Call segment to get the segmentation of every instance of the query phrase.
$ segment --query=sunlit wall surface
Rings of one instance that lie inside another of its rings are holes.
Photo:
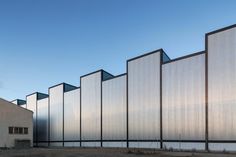
[[[66,146],[80,146],[80,88],[73,90],[64,93],[64,140],[67,141],[63,144]]]
[[[208,39],[208,91],[209,125],[209,141],[219,140],[220,141],[225,140],[229,141],[236,140],[236,78],[236,28],[232,28],[224,31],[219,32],[215,34],[210,34],[207,39]],[[236,150],[236,144],[210,144],[210,149],[217,149],[221,150],[225,149],[232,150]]]
[[[130,142],[129,145],[131,147],[155,147],[155,148],[159,147],[159,142],[157,142],[160,138],[160,52],[156,52],[149,55],[131,60],[128,61],[128,105],[128,140],[135,140],[138,142]],[[147,142],[141,142],[145,140]]]
[[[64,144],[61,142],[55,142],[58,141],[63,141],[63,104],[64,100],[63,97],[64,89],[63,84],[62,84],[49,89],[49,110],[50,114],[49,121],[50,126],[49,127],[50,133],[49,137],[51,142],[50,145],[51,146],[61,146]]]
[[[85,141],[86,142],[82,142],[82,146],[93,146],[97,147],[101,146],[101,142],[96,142],[96,140],[101,140],[101,90],[102,72],[100,71],[95,73],[94,73],[81,78],[81,130],[81,139]]]
[[[18,105],[18,101],[16,100],[10,102],[13,102],[11,103]]]
[[[37,132],[38,146],[48,146],[48,103],[49,99],[47,98],[43,98],[45,99],[38,100],[37,103]]]
[[[126,75],[123,75],[118,77],[108,80],[102,82],[102,126],[103,138],[101,138],[105,141],[111,141],[109,142],[103,142],[103,146],[106,147],[126,147],[127,129],[127,122],[126,124],[127,118],[126,120],[127,111],[126,106],[127,108],[126,101]],[[114,141],[116,142],[111,142]]]
[[[37,105],[37,93],[36,93],[26,96],[27,108],[28,109],[32,111],[33,113],[33,135],[34,145],[37,139],[36,136],[37,138],[36,133],[36,123],[37,111],[36,113],[37,109],[36,111]]]
[[[26,105],[27,104],[22,104],[24,105],[20,105],[21,107],[26,108],[27,108]]]
[[[163,141],[167,140],[176,141],[169,143],[165,142],[164,147],[169,147],[183,149],[205,149],[205,143],[204,145],[205,135],[205,54],[199,53],[201,54],[190,57],[170,62],[162,65],[162,102],[163,136]],[[177,142],[181,140],[188,141],[188,143],[183,143]],[[198,141],[202,143],[195,143],[190,141]]]

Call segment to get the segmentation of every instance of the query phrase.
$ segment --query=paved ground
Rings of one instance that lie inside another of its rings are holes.
[[[231,157],[235,156],[236,157],[236,153],[199,153],[193,152],[195,153],[189,152],[172,152],[153,150],[127,149],[108,149],[96,148],[98,149],[92,148],[57,148],[59,149],[53,148],[49,149],[43,148],[31,148],[33,149],[21,150],[0,150],[0,157],[193,157],[191,156],[198,157]]]

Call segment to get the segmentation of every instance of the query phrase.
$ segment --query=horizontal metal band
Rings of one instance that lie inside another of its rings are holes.
[[[203,140],[161,140],[164,142],[179,142],[192,143],[204,143],[207,141]]]

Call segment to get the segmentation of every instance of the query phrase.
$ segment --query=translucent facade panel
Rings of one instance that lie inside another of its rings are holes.
[[[116,148],[123,148],[127,147],[127,143],[125,142],[103,142],[103,147],[107,147]]]
[[[103,123],[102,121],[103,127],[102,125],[103,133],[103,140],[125,140],[127,137],[127,133],[126,135],[127,129],[127,125],[126,120],[127,122],[126,113],[127,115],[126,94],[126,76],[122,76],[116,78],[105,81],[102,84],[102,113],[103,113],[102,118]]]
[[[62,141],[63,139],[63,85],[60,85],[49,89],[49,94],[50,118],[50,141]],[[62,145],[59,143],[52,143],[49,145],[54,146]]]
[[[208,36],[208,98],[209,132],[209,140],[236,140],[236,79],[236,27],[228,30],[214,34]]]
[[[62,142],[52,142],[51,141],[50,146],[55,147],[62,147],[63,146]]]
[[[165,64],[162,67],[162,104],[163,136],[164,140],[205,140],[205,54],[201,54],[192,57]]]
[[[64,145],[66,147],[80,147],[80,142],[65,142]]]
[[[180,149],[185,150],[205,150],[205,143],[198,143],[182,142],[164,142],[163,144],[163,148],[166,149],[175,149],[182,150]]]
[[[156,140],[160,139],[160,53],[158,52],[153,54],[152,54],[134,60],[128,61],[128,109],[129,113],[128,117],[129,121],[128,123],[129,127],[129,140]]]
[[[64,93],[64,140],[80,140],[80,89],[75,89],[77,90],[74,90],[67,92]]]
[[[81,131],[82,140],[100,140],[101,138],[101,72],[96,72],[98,73],[91,74],[87,76],[81,78],[81,106],[81,125],[82,133]],[[85,146],[84,144],[81,145]]]
[[[48,98],[46,98],[44,99],[38,100],[37,105],[37,133],[38,141],[48,141],[48,100],[49,102]]]
[[[160,148],[160,143],[158,142],[129,142],[129,148]]]
[[[33,113],[33,140],[36,141],[36,120],[37,114],[36,110],[37,104],[37,95],[36,93],[31,95],[30,95],[26,97],[27,107],[27,109],[32,111]]]
[[[82,142],[82,147],[100,147],[101,146],[101,142]]]
[[[209,150],[218,151],[235,151],[236,149],[236,143],[209,143]]]

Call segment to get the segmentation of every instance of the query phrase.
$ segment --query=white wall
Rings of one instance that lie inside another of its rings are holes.
[[[14,147],[15,139],[23,139],[30,140],[31,142],[31,146],[33,146],[33,112],[32,112],[14,104],[9,102],[2,99],[0,99],[0,147]],[[24,135],[25,134],[10,134],[8,133],[8,129],[10,126],[19,127],[27,127],[28,129],[28,134]]]

